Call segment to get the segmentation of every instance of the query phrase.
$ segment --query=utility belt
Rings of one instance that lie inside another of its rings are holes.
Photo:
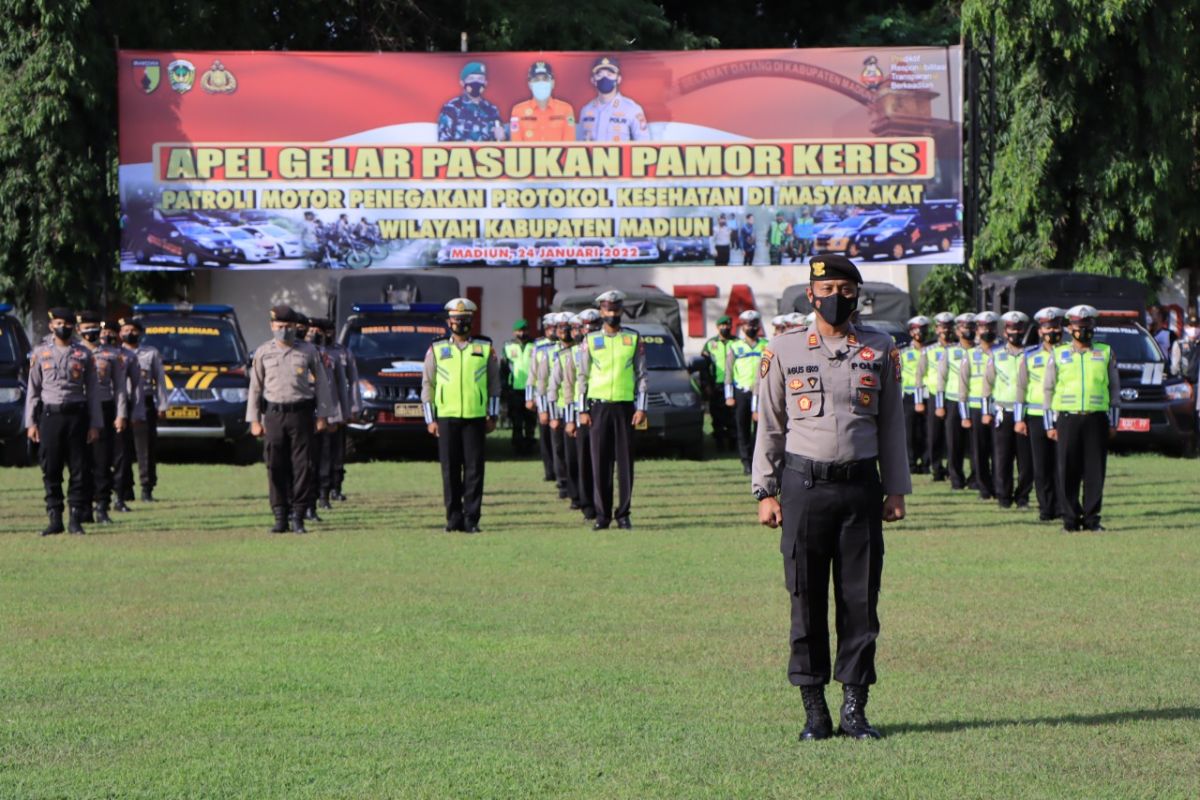
[[[288,403],[265,402],[265,409],[267,412],[280,413],[287,413],[307,411],[311,412],[315,410],[315,400],[309,399]]]
[[[1100,415],[1107,416],[1108,411],[1056,411],[1054,413],[1056,417],[1082,417],[1096,415]]]
[[[591,399],[586,402],[587,407],[604,406],[632,405],[636,404],[634,400],[622,401],[614,401],[598,399]]]
[[[877,458],[870,458],[849,462],[820,462],[792,453],[785,453],[785,467],[810,477],[814,480],[829,482],[861,482],[872,479],[878,479]]]
[[[56,415],[71,416],[85,414],[87,409],[87,404],[83,402],[71,402],[73,403],[55,404],[43,404],[42,409],[43,416]]]

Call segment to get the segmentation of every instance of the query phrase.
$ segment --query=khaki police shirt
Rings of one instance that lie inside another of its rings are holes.
[[[561,349],[555,354],[554,363],[551,369],[547,393],[549,403],[553,405],[557,416],[566,421],[575,421],[575,392],[579,347]],[[565,407],[557,405],[561,386],[568,400]]]
[[[144,388],[142,383],[140,365],[136,353],[121,345],[113,345],[119,353],[124,365],[126,387],[128,419],[140,421],[144,420],[146,416],[146,409],[144,397]]]
[[[247,403],[246,422],[262,422],[262,401],[273,403],[293,403],[316,399],[316,417],[330,419],[336,412],[325,368],[315,348],[306,342],[296,342],[289,346],[278,343],[272,339],[259,346],[254,353],[250,374],[250,384]]]
[[[491,344],[490,340],[471,338],[458,342],[452,338],[436,340],[427,351],[424,361],[422,377],[421,402],[425,407],[428,421],[433,421],[436,417],[436,406],[435,402],[437,381],[437,368],[434,347],[456,346],[460,350],[464,350],[474,345]],[[499,417],[499,402],[501,387],[499,376],[499,357],[493,345],[488,361],[486,375],[488,400],[487,417]]]
[[[90,349],[96,365],[98,396],[101,402],[114,402],[116,418],[126,418],[129,412],[125,370],[125,361],[117,346],[99,345],[94,349]]]
[[[645,357],[645,343],[637,332],[623,326],[616,334],[610,334],[603,328],[585,335],[580,350],[577,368],[577,396],[582,404],[582,410],[586,412],[588,402],[587,395],[590,372],[590,344],[597,335],[602,335],[609,340],[624,335],[639,335],[638,344],[633,361],[629,366],[634,372],[635,400],[635,409],[645,411],[647,402],[647,377]]]
[[[885,495],[911,494],[900,381],[900,356],[889,334],[860,330],[851,325],[845,337],[822,338],[815,322],[809,328],[790,331],[773,340],[760,364],[759,421],[753,464],[752,486],[773,495],[779,494],[786,452],[819,462],[848,463],[877,457]]]
[[[133,351],[138,361],[142,392],[144,398],[155,398],[158,412],[165,410],[168,404],[168,397],[166,391],[166,378],[161,355],[155,347],[140,343]]]
[[[29,371],[25,417],[25,428],[38,424],[39,420],[35,413],[40,405],[86,404],[89,412],[89,427],[99,429],[103,423],[95,363],[91,352],[83,344],[73,343],[64,346],[54,343],[37,345],[33,350]]]

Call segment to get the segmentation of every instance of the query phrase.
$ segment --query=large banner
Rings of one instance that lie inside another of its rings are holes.
[[[404,54],[120,51],[119,65],[122,268],[369,268],[373,267],[643,265],[651,263],[789,265],[816,253],[842,252],[861,262],[962,263],[961,49],[955,47],[609,53]]]

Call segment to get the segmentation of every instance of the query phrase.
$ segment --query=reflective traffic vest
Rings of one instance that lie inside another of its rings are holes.
[[[901,373],[902,393],[907,394],[915,394],[918,380],[916,372],[921,353],[918,348],[909,345],[901,351]]]
[[[957,344],[946,347],[946,356],[948,363],[948,367],[944,390],[944,395],[947,400],[956,402],[961,399],[960,374],[960,366],[967,352],[966,349]]]
[[[986,366],[990,356],[990,352],[985,352],[982,347],[976,346],[966,351],[966,357],[968,361],[969,378],[967,390],[968,398],[968,408],[983,409],[983,388]]]
[[[473,340],[465,347],[460,348],[451,340],[438,340],[432,346],[435,358],[437,381],[434,403],[437,416],[470,419],[486,417],[487,413],[488,392],[487,375],[492,346],[490,342]]]
[[[1001,407],[1009,410],[1013,409],[1017,401],[1017,373],[1022,353],[1013,354],[1006,349],[993,350],[993,359],[995,378],[992,391],[992,396],[995,403]]]
[[[933,396],[937,390],[938,368],[941,362],[946,356],[946,346],[937,344],[925,348],[926,364],[925,374],[922,378],[922,383],[926,396]]]
[[[1108,370],[1111,353],[1108,345],[1097,343],[1088,350],[1078,350],[1071,344],[1058,346],[1054,352],[1056,377],[1051,408],[1056,412],[1106,412],[1110,406],[1110,388],[1108,378]]]
[[[1026,352],[1025,356],[1028,381],[1025,396],[1025,415],[1043,416],[1044,408],[1044,375],[1047,365],[1053,353],[1039,346]]]
[[[638,346],[638,334],[631,330],[623,329],[611,336],[601,331],[588,334],[587,340],[590,360],[587,385],[587,399],[611,402],[633,402],[635,398],[635,378],[634,361]]]
[[[510,366],[510,387],[519,390],[525,390],[528,381],[534,344],[529,342],[523,344],[514,340],[505,344],[505,354]]]
[[[753,390],[756,373],[758,373],[762,355],[767,343],[764,338],[760,338],[751,346],[745,339],[739,339],[731,343],[730,347],[734,355],[732,382],[735,388],[745,391]]]
[[[727,354],[729,346],[736,340],[724,340],[718,336],[710,339],[705,343],[704,350],[710,357],[714,365],[714,382],[719,385],[724,384]]]

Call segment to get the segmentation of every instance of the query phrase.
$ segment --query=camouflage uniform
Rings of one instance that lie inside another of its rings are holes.
[[[462,94],[448,101],[442,108],[438,122],[438,141],[495,141],[495,124],[500,121],[500,115],[496,106],[488,100],[481,98],[476,101],[469,100]]]

